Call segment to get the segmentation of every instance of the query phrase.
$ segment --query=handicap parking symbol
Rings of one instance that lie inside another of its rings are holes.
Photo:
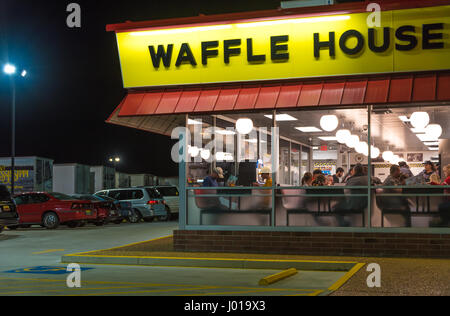
[[[39,267],[34,267],[18,269],[15,270],[5,271],[2,273],[9,273],[30,274],[51,274],[58,275],[67,274],[71,273],[71,271],[67,271],[67,267],[63,267],[41,266],[37,266]],[[92,268],[81,268],[81,271],[84,271],[94,269]]]

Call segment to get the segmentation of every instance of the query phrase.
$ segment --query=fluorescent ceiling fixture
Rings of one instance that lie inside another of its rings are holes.
[[[399,116],[399,119],[404,122],[410,122],[410,119],[406,116]]]
[[[186,28],[170,29],[158,30],[150,31],[134,32],[130,33],[130,35],[135,36],[142,36],[159,35],[178,34],[196,32],[208,31],[219,30],[230,29],[233,27],[230,25],[217,25],[213,26],[209,26],[193,27]]]
[[[423,142],[429,142],[438,141],[438,139],[433,136],[432,136],[425,134],[417,134],[416,136]]]
[[[25,77],[27,75],[27,71],[25,70],[23,70],[21,74],[22,77]]]
[[[424,142],[424,145],[427,146],[439,146],[439,142]]]
[[[431,151],[439,151],[439,147],[429,147],[428,149]]]
[[[203,123],[199,121],[191,120],[193,119],[188,119],[188,125],[202,125]]]
[[[306,18],[288,19],[268,21],[256,22],[243,23],[235,25],[239,28],[244,28],[264,26],[282,25],[291,23],[295,24],[304,23],[312,23],[323,22],[340,21],[349,20],[351,16],[347,15],[342,16],[328,16],[318,17]]]
[[[10,64],[6,64],[3,69],[4,73],[8,75],[10,75],[15,74],[16,70],[16,67],[15,66]]]
[[[216,133],[222,135],[236,135],[236,132],[235,132],[231,130],[217,130]]]
[[[297,121],[298,119],[287,114],[280,114],[276,115],[276,121]],[[273,119],[273,116],[271,115],[266,115],[264,116],[270,119]]]
[[[322,132],[322,130],[316,127],[298,127],[294,128],[302,132],[307,133],[318,132]]]
[[[313,147],[313,150],[319,150],[319,147]]]
[[[254,144],[258,143],[258,140],[257,139],[247,139],[244,141],[252,144]],[[262,140],[259,142],[263,143],[267,143],[268,142]]]
[[[333,136],[331,137],[327,137],[327,136],[325,137],[317,137],[320,139],[324,141],[337,141],[337,137]]]
[[[425,134],[426,132],[425,128],[411,128],[411,131],[415,134]]]

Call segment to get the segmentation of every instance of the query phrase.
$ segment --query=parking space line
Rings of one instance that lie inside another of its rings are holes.
[[[365,266],[365,263],[358,263],[349,271],[335,283],[327,290],[331,291],[335,291],[337,290],[343,285],[355,274],[364,266]]]
[[[242,291],[226,292],[207,293],[199,294],[191,294],[188,296],[218,296],[230,294],[236,294],[251,293],[270,292],[278,292],[282,290],[276,289],[255,289],[253,290]]]
[[[73,291],[94,290],[102,290],[119,289],[130,288],[134,288],[137,286],[131,286],[111,287],[90,288],[69,288],[65,286],[63,286],[59,289],[44,289],[37,291],[28,291],[8,292],[4,292],[0,293],[0,297],[2,295],[8,295],[27,294],[49,292],[54,292],[69,291]]]
[[[66,250],[64,249],[51,249],[43,251],[39,252],[35,252],[31,254],[36,255],[51,253],[56,252],[62,252]]]
[[[107,296],[112,295],[129,294],[133,294],[154,293],[162,293],[178,291],[190,291],[201,290],[205,290],[212,289],[209,287],[200,288],[196,287],[192,287],[194,288],[181,288],[157,290],[148,290],[136,291],[116,292],[96,293],[91,294],[71,295],[69,296]]]

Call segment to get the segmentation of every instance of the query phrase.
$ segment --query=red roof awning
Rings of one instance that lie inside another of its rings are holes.
[[[450,71],[414,74],[398,74],[359,78],[314,80],[280,83],[252,83],[237,85],[233,85],[175,88],[169,88],[162,90],[136,91],[130,91],[121,104],[117,117],[202,113],[258,110],[262,109],[288,109],[304,107],[391,104],[450,101]]]

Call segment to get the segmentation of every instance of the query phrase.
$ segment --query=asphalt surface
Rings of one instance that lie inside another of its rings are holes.
[[[62,228],[55,230],[48,230],[41,228],[22,229],[15,231],[6,231],[0,235],[0,296],[15,295],[35,296],[60,295],[93,295],[124,296],[129,295],[162,296],[187,296],[191,297],[202,296],[299,296],[328,294],[327,289],[344,276],[345,272],[324,272],[300,271],[297,275],[268,286],[262,287],[258,285],[258,280],[281,271],[274,270],[182,268],[184,267],[156,267],[101,265],[81,265],[81,267],[90,269],[81,272],[81,288],[68,288],[66,284],[67,275],[66,265],[60,263],[61,255],[111,248],[170,235],[177,226],[176,222],[156,222],[150,223],[111,225],[103,227],[88,226],[74,229]]]

